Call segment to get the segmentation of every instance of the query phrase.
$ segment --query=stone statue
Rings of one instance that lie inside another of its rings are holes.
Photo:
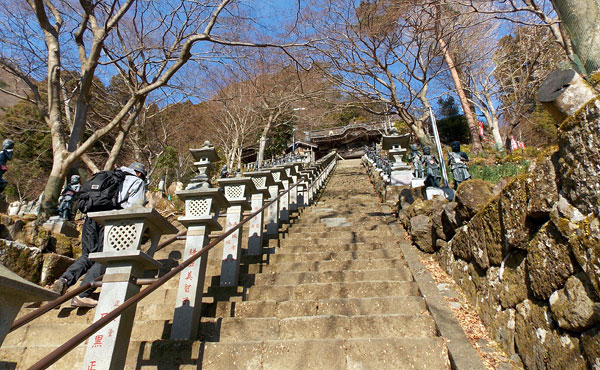
[[[424,168],[425,176],[425,186],[440,187],[441,175],[439,164],[435,156],[431,154],[431,148],[428,146],[423,146],[423,154],[421,163]]]
[[[60,218],[67,220],[72,220],[74,215],[73,212],[73,204],[81,186],[80,181],[80,176],[76,175],[72,175],[70,182],[63,190],[59,198],[59,202],[58,213]]]
[[[0,193],[2,193],[6,187],[8,183],[7,181],[3,179],[3,175],[8,169],[6,165],[8,161],[12,159],[14,146],[14,141],[10,139],[5,139],[2,144],[2,150],[0,153]]]
[[[410,147],[411,151],[408,156],[408,160],[412,162],[413,166],[413,176],[416,178],[424,178],[424,170],[422,162],[422,155],[418,149],[418,144],[411,144]]]
[[[453,174],[454,180],[454,189],[457,189],[458,185],[462,182],[469,179],[471,177],[468,171],[466,163],[469,159],[466,153],[460,151],[460,143],[457,141],[453,141],[450,145],[453,151],[449,153],[449,157],[448,164],[451,168]]]
[[[229,177],[229,173],[228,170],[227,165],[223,165],[223,166],[220,171],[219,176],[219,178],[225,178]]]

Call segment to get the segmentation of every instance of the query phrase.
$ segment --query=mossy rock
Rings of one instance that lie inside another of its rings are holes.
[[[600,218],[595,215],[590,215],[582,221],[576,224],[577,228],[575,231],[574,236],[569,239],[569,243],[576,260],[583,270],[587,273],[592,285],[596,291],[596,294],[600,296]]]
[[[515,323],[515,342],[521,358],[527,369],[587,369],[587,364],[581,352],[578,338],[561,333],[556,330],[546,303],[539,301],[526,300],[517,306],[517,311]]]
[[[583,333],[581,337],[581,341],[583,349],[584,355],[588,363],[588,367],[595,370],[600,369],[600,325],[597,325],[596,327]]]
[[[503,271],[501,279],[502,287],[500,294],[500,301],[504,309],[509,308],[514,308],[519,303],[526,299],[528,294],[526,268],[526,252],[518,250],[514,250],[506,259],[503,267]]]
[[[559,128],[559,153],[557,177],[562,187],[561,189],[567,199],[585,215],[593,213],[600,216],[600,197],[597,186],[600,181],[600,134],[600,99],[593,99],[585,105],[577,112],[565,120]]]
[[[526,184],[527,178],[527,174],[523,174],[512,179],[501,192],[499,196],[499,206],[500,220],[502,227],[503,244],[509,249],[515,248],[526,249],[526,244],[530,237],[530,232],[526,224],[528,199],[527,198],[527,188]]]
[[[575,272],[575,265],[571,259],[570,246],[567,240],[564,239],[559,231],[551,222],[547,222],[540,230],[528,245],[527,265],[528,277],[533,296],[539,299],[548,299],[553,292],[562,288],[567,280]]]
[[[499,202],[498,198],[494,198],[481,209],[470,221],[469,226],[472,232],[470,244],[473,261],[478,264],[480,268],[486,269],[491,265],[499,266],[503,260],[502,227],[500,221],[499,206]]]
[[[529,175],[527,179],[527,196],[528,200],[527,209],[527,216],[536,219],[547,219],[554,205],[558,200],[558,186],[556,180],[556,168],[558,168],[558,147],[555,146],[543,151],[529,170]]]
[[[56,233],[52,234],[53,238],[53,247],[55,253],[64,256],[73,257],[73,247],[71,239],[64,235]]]
[[[25,279],[37,284],[40,278],[40,274],[43,260],[42,257],[42,251],[38,248],[29,246],[19,242],[0,239],[0,263],[12,271]]]
[[[464,222],[468,221],[494,197],[493,191],[493,184],[487,181],[480,179],[471,179],[460,184],[455,194],[455,200],[457,204],[456,211]]]

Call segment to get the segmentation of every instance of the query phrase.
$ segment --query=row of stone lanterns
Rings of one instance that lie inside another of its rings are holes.
[[[310,166],[305,167],[300,162],[287,162],[279,166],[244,173],[238,177],[217,179],[218,184],[223,188],[223,192],[211,189],[209,184],[201,188],[190,187],[175,194],[185,201],[186,216],[181,218],[188,228],[184,259],[196,253],[207,243],[208,234],[214,230],[222,230],[216,220],[220,211],[226,209],[225,231],[236,227],[240,222],[245,211],[257,212],[268,202],[274,201],[266,209],[266,218],[264,211],[259,212],[249,221],[247,243],[247,254],[252,255],[261,255],[264,237],[277,239],[280,225],[289,222],[290,213],[310,204],[316,191],[324,185],[324,180],[335,165],[335,155],[330,155]],[[171,333],[171,339],[193,339],[197,337],[206,267],[207,255],[204,255],[181,273]],[[241,227],[225,238],[221,263],[220,287],[233,287],[238,285],[243,236]],[[208,173],[203,169],[211,167],[210,163],[219,159],[213,147],[207,141],[203,148],[194,150],[202,158],[196,163],[203,178]],[[293,184],[299,184],[277,200],[276,199],[281,193],[287,191]],[[193,241],[200,234],[200,240]],[[266,225],[266,235],[262,234]]]

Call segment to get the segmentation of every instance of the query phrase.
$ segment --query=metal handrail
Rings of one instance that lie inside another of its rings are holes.
[[[271,200],[262,207],[245,218],[234,227],[228,230],[209,243],[206,247],[202,248],[199,252],[191,256],[176,267],[151,284],[145,289],[139,292],[124,302],[116,308],[80,332],[30,367],[29,370],[45,369],[57,361],[68,352],[123,313],[127,309],[157,289],[207,252],[239,228],[294,188],[300,184],[296,183],[291,186],[283,192],[277,197]]]

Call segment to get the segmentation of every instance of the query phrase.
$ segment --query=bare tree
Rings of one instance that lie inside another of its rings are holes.
[[[286,46],[269,42],[247,42],[255,24],[248,21],[247,11],[231,0],[206,1],[160,1],[117,0],[97,2],[85,0],[76,3],[66,0],[27,0],[28,8],[16,3],[4,8],[2,20],[14,34],[0,41],[0,66],[27,83],[30,91],[3,91],[37,105],[52,134],[53,165],[44,193],[43,208],[45,218],[55,206],[63,180],[69,169],[104,136],[119,127],[125,136],[141,111],[149,94],[166,86],[173,76],[191,60],[204,63],[219,56],[219,48],[223,46]],[[120,73],[130,92],[120,108],[103,126],[83,136],[91,106],[91,93],[95,78],[103,73],[108,74]],[[79,76],[75,90],[71,92],[64,90],[63,75],[65,70],[78,70]],[[36,83],[42,75],[47,82],[45,93],[39,90]],[[70,111],[66,106],[75,106],[72,118]],[[38,33],[44,38],[35,38]]]
[[[333,0],[321,4],[320,11],[327,14],[317,14],[307,21],[312,23],[312,27],[320,31],[322,42],[316,44],[315,49],[321,59],[312,58],[312,64],[323,68],[335,86],[344,91],[357,101],[365,102],[364,108],[378,114],[398,114],[422,144],[431,145],[431,140],[426,132],[425,123],[428,119],[428,111],[431,106],[428,97],[431,82],[444,70],[440,62],[443,54],[433,28],[435,20],[435,8],[430,6],[423,7],[412,1],[407,1],[363,3],[357,7],[348,2]],[[373,101],[385,104],[372,105]]]

